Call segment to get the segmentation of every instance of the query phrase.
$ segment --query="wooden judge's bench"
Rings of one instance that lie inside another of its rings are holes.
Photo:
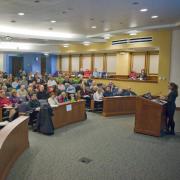
[[[142,97],[137,97],[136,102],[136,109],[135,122],[135,126],[134,130],[136,133],[140,133],[148,135],[156,136],[158,137],[162,135],[164,128],[165,130],[166,114],[166,104],[162,102],[163,103],[150,100],[149,100]]]

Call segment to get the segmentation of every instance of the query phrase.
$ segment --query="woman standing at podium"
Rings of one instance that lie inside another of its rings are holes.
[[[167,117],[166,122],[167,120],[166,124],[167,132],[169,134],[175,135],[174,127],[175,129],[174,114],[176,109],[176,105],[175,102],[178,95],[178,85],[174,84],[176,83],[171,82],[168,87],[170,92],[169,93],[167,97],[166,96],[167,106]]]

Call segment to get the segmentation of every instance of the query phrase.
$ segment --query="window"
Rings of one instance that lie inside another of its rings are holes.
[[[97,70],[97,71],[102,72],[103,70],[103,56],[98,56],[97,54],[94,58],[94,68],[98,69]]]
[[[87,56],[83,56],[82,59],[82,66],[83,70],[88,70],[86,69],[91,70],[91,56],[89,55],[90,56],[85,55]]]
[[[107,59],[106,57],[107,61],[107,72],[111,73],[115,73],[116,71],[116,55],[114,54],[115,55],[111,54],[113,55],[107,55]]]
[[[149,57],[149,74],[158,74],[159,68],[159,55],[157,54],[150,54]]]
[[[61,60],[61,70],[64,71],[69,71],[69,57],[67,56],[63,56]]]
[[[142,69],[145,69],[145,54],[133,54],[132,57],[132,66],[131,71],[133,71],[139,73],[140,73]]]
[[[71,58],[72,64],[72,71],[75,72],[79,72],[79,56],[72,56],[72,60]]]

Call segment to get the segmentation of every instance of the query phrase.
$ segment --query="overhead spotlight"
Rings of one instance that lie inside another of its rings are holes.
[[[109,39],[113,36],[110,34],[105,34],[104,37],[104,39]]]
[[[139,10],[142,12],[147,12],[149,10],[146,8]]]
[[[54,20],[51,20],[51,23],[56,23],[58,21]]]
[[[69,46],[69,44],[64,44],[63,46],[64,48],[68,48]]]
[[[89,41],[85,41],[82,43],[86,46],[89,46],[91,43]]]
[[[160,16],[154,15],[150,17],[153,19],[155,19],[159,17]]]
[[[90,28],[95,29],[96,29],[96,26],[93,26]]]
[[[46,52],[46,53],[43,54],[46,56],[48,56],[50,54]]]
[[[18,14],[19,16],[23,16],[26,15],[22,12],[19,12]]]
[[[136,30],[132,30],[134,31],[128,31],[128,34],[132,36],[133,36],[137,35],[138,31]]]

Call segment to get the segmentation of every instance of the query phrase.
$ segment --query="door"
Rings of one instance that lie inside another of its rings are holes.
[[[46,72],[46,56],[42,55],[41,58],[41,73],[43,76]]]
[[[19,70],[23,70],[23,68],[24,62],[23,57],[21,57],[13,56],[12,59],[12,75],[15,76],[18,74]]]

